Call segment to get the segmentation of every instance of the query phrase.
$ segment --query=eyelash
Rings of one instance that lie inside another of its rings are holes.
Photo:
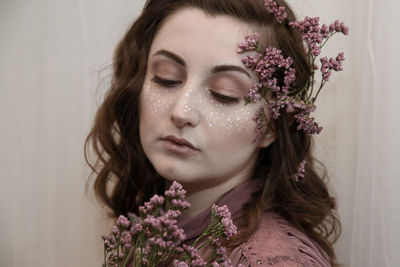
[[[221,103],[226,104],[232,104],[240,102],[240,99],[227,96],[220,94],[214,91],[210,91],[214,98]],[[181,83],[180,81],[171,80],[160,78],[162,77],[154,76],[152,79],[153,82],[166,87],[171,88]]]

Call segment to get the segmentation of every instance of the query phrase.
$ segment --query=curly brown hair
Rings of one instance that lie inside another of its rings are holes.
[[[296,88],[303,88],[310,78],[311,70],[307,60],[307,55],[299,32],[288,26],[289,21],[296,20],[294,13],[284,1],[277,1],[280,6],[284,6],[289,16],[283,25],[279,24],[266,12],[263,0],[148,0],[141,15],[130,28],[120,42],[115,52],[113,63],[114,71],[111,86],[97,112],[93,126],[85,142],[85,159],[95,174],[94,189],[96,195],[111,211],[109,215],[113,217],[130,212],[138,212],[138,208],[154,194],[162,194],[165,190],[164,179],[156,171],[144,153],[139,136],[139,97],[145,78],[148,56],[153,39],[167,17],[177,10],[187,7],[198,8],[212,16],[225,15],[236,18],[255,27],[260,35],[264,46],[271,45],[281,50],[285,56],[289,56],[293,59],[296,72]],[[275,140],[271,145],[260,150],[251,179],[261,178],[265,180],[264,188],[253,195],[254,201],[244,206],[245,220],[240,226],[241,232],[224,245],[231,249],[247,239],[258,227],[263,212],[267,204],[277,213],[316,241],[329,257],[332,266],[338,266],[332,244],[336,242],[341,232],[341,226],[334,206],[334,202],[327,189],[325,171],[322,176],[316,172],[316,162],[311,153],[312,138],[303,132],[296,129],[297,125],[293,121],[293,115],[283,112],[278,120],[271,120],[270,125],[275,134]],[[305,158],[307,162],[305,176],[299,183],[287,178],[296,173],[299,165]],[[96,157],[94,164],[89,161],[89,148],[91,144]]]

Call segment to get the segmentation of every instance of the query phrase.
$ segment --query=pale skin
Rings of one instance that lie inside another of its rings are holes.
[[[156,35],[151,47],[144,85],[140,97],[140,137],[144,152],[158,173],[165,178],[167,187],[175,180],[182,184],[187,191],[187,200],[193,205],[182,214],[181,218],[191,217],[209,207],[223,194],[249,179],[260,149],[271,144],[274,136],[268,135],[260,144],[254,144],[256,123],[251,119],[262,103],[253,103],[245,106],[243,98],[257,78],[253,73],[244,67],[241,55],[237,53],[237,44],[244,41],[244,35],[254,33],[254,27],[236,19],[225,16],[212,17],[197,9],[183,9],[169,16]],[[199,149],[192,155],[181,155],[167,150],[160,138],[168,134],[184,138]]]

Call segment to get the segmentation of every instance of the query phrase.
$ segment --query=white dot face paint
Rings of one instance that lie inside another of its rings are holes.
[[[251,120],[258,107],[260,107],[262,103],[251,104],[244,106],[244,101],[232,107],[218,102],[214,100],[209,88],[200,89],[202,88],[194,90],[204,91],[203,95],[191,98],[189,97],[189,93],[184,93],[185,98],[183,108],[183,113],[188,113],[197,108],[200,115],[206,124],[210,127],[209,129],[213,134],[234,135],[238,132],[242,132],[243,131],[250,134],[254,134],[255,130],[255,123]],[[171,99],[169,99],[170,92],[167,91],[170,89],[154,86],[147,84],[142,91],[143,97],[144,109],[148,110],[151,114],[162,113],[169,111],[174,102],[175,96]],[[192,90],[190,85],[186,90]],[[206,99],[202,100],[204,96]]]
[[[241,62],[241,55],[236,53],[237,43],[242,42],[246,33],[252,33],[249,25],[224,16],[211,17],[196,9],[184,9],[170,16],[156,35],[151,47],[145,81],[140,97],[140,138],[145,153],[159,174],[169,180],[176,180],[186,186],[193,186],[201,184],[215,185],[228,182],[232,186],[248,180],[260,148],[254,144],[256,123],[251,119],[262,103],[244,104],[244,97],[256,79],[253,73],[247,70]],[[177,153],[170,149],[162,139],[168,135],[172,135],[185,139],[194,145],[198,150],[190,154]],[[215,71],[214,65],[240,66],[244,71],[231,70]],[[225,99],[239,99],[228,104]]]

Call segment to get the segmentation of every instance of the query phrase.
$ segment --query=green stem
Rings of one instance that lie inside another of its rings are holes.
[[[309,81],[307,81],[306,85],[299,91],[295,94],[293,98],[295,98],[299,96],[300,95],[305,91],[307,92],[307,88],[309,87]],[[308,95],[306,95],[307,97],[308,99]],[[295,91],[295,89],[292,90]]]
[[[119,248],[120,246],[121,232],[118,238],[117,243],[118,244],[117,247],[117,255],[118,267],[121,267],[119,257]]]
[[[142,246],[138,247],[140,248],[140,267],[142,266],[143,255],[142,250]],[[141,242],[142,244],[142,240],[140,237],[140,245],[142,245]]]
[[[320,44],[320,48],[322,49],[330,38],[336,33],[338,32],[335,31],[331,33],[325,40],[321,46]]]
[[[122,264],[122,267],[125,267],[130,256],[134,248],[134,246],[132,245],[130,250],[129,250],[128,254],[124,260]]]
[[[201,244],[197,249],[200,249],[210,242],[211,241],[207,240]]]
[[[313,100],[313,104],[317,98],[317,97],[319,94],[321,90],[325,83],[325,82],[326,81],[322,80],[319,88],[316,95]]]
[[[142,234],[138,234],[140,235],[137,238],[137,246],[135,247],[134,256],[133,262],[135,267],[141,267],[142,265],[142,245]],[[139,247],[139,251],[140,249],[139,255],[136,254],[138,254],[137,250]],[[137,261],[137,256],[139,256],[140,261]]]
[[[310,51],[308,54],[308,62],[311,69],[311,77],[314,71],[314,66],[312,64],[312,54]],[[308,92],[308,87],[310,84],[312,82],[311,78],[309,78],[307,84],[308,86],[307,85],[307,90]],[[308,95],[307,96],[308,98]]]
[[[103,267],[105,266],[106,267],[106,253],[107,255],[106,251],[106,247],[104,250],[104,263]]]
[[[311,91],[308,97],[310,99],[312,96],[314,88],[314,83],[315,71],[314,67],[316,56],[315,58],[312,54],[311,56],[312,60],[312,66],[311,64],[312,69],[312,73],[311,86]]]
[[[202,238],[207,235],[208,235],[208,230],[207,232],[208,228],[204,233],[197,238],[191,245],[193,247],[196,245],[199,240],[201,240],[201,238]]]
[[[185,261],[191,257],[187,251],[186,254],[179,260],[184,261]],[[198,250],[205,246],[205,245],[211,241],[207,240],[206,241],[202,243],[199,247],[196,247],[197,250],[198,248]],[[197,240],[190,246],[194,247],[195,242],[199,241]]]

